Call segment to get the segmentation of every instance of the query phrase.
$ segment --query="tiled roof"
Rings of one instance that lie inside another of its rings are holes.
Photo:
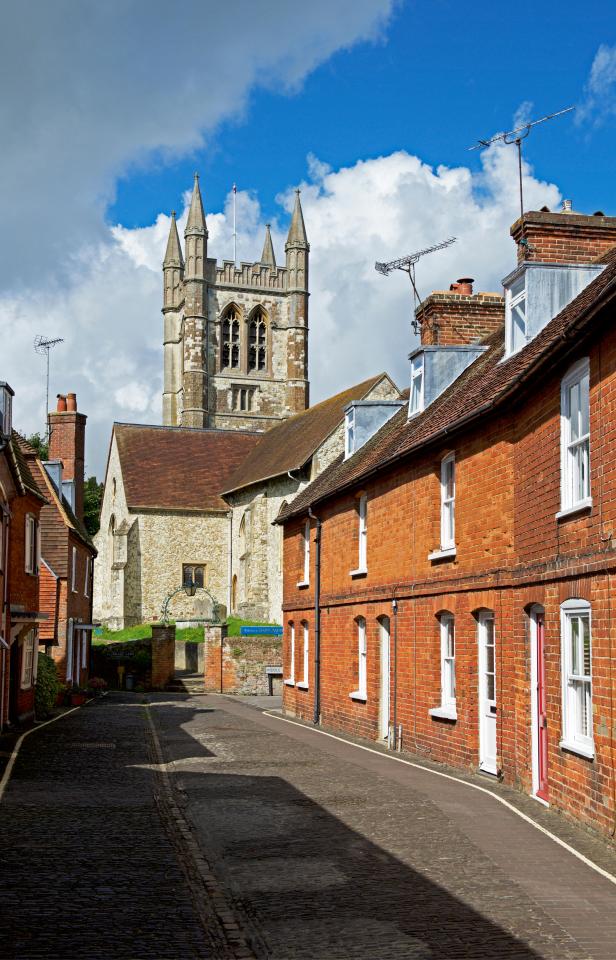
[[[47,503],[47,498],[37,484],[30,468],[27,457],[36,457],[36,452],[32,446],[19,434],[15,431],[13,431],[9,447],[16,476],[23,491],[31,494],[43,502]]]
[[[219,494],[228,484],[228,479],[238,466],[250,453],[263,434],[245,431],[151,426],[116,423],[114,426],[128,509],[150,508],[198,511],[229,509]]]
[[[227,493],[301,468],[308,462],[320,445],[344,419],[344,406],[352,401],[362,399],[387,375],[382,373],[341,392],[285,420],[267,431],[229,479],[223,491]]]
[[[553,358],[571,350],[573,334],[591,323],[595,313],[611,300],[616,300],[616,247],[597,260],[606,264],[605,270],[597,277],[534,338],[521,350],[506,360],[502,360],[504,349],[504,327],[485,341],[488,348],[426,411],[409,420],[404,408],[389,421],[369,442],[346,461],[340,457],[282,511],[276,523],[307,512],[308,508],[346,488],[353,486],[374,473],[391,465],[399,459],[448,435],[508,400],[514,391],[521,389],[538,368]]]

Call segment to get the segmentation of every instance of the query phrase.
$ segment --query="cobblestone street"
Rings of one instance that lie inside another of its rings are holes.
[[[148,696],[149,708],[137,697],[110,695],[31,735],[24,743],[2,804],[0,885],[6,908],[0,917],[0,955],[3,959],[132,958],[250,957],[293,958],[493,958],[603,960],[614,957],[616,886],[485,793],[283,720],[228,698],[161,694]],[[616,857],[605,845],[568,826],[548,810],[527,808],[523,797],[519,806],[610,873],[616,872]]]

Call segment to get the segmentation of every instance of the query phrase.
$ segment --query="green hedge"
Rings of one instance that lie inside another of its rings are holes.
[[[35,711],[38,718],[46,717],[51,713],[55,705],[58,694],[61,688],[57,675],[55,663],[50,657],[43,653],[38,653],[37,679],[35,690]]]

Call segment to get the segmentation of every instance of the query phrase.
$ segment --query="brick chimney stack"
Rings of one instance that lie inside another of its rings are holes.
[[[554,262],[568,264],[583,264],[591,262],[616,245],[616,217],[605,216],[601,211],[588,215],[574,211],[570,200],[564,200],[562,211],[552,212],[547,209],[526,212],[511,226],[510,233],[517,245],[518,261]]]
[[[49,460],[61,460],[63,464],[63,480],[75,481],[75,515],[82,521],[84,516],[84,480],[85,458],[85,428],[87,416],[77,411],[77,402],[75,393],[57,396],[57,410],[48,414],[50,435]]]
[[[497,330],[504,323],[504,299],[499,293],[473,293],[473,278],[462,278],[450,285],[449,291],[435,291],[422,302],[417,310],[416,319],[420,325],[422,345],[459,346],[478,342]]]

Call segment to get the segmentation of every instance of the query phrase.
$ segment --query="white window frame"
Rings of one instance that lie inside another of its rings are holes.
[[[39,522],[34,514],[27,513],[25,517],[25,572],[35,576],[39,574],[40,564],[40,531]]]
[[[366,628],[366,619],[362,616],[358,616],[355,621],[357,628],[358,658],[358,688],[349,694],[351,699],[364,702],[367,700],[367,651]]]
[[[311,531],[310,520],[308,519],[304,523],[303,538],[303,577],[297,584],[298,587],[305,587],[309,585],[310,579],[310,535]]]
[[[35,639],[36,631],[32,628],[26,635],[21,645],[22,649],[22,664],[20,684],[21,689],[29,689],[33,686],[35,678],[35,667],[34,663],[35,649]]]
[[[592,628],[591,605],[586,601],[579,599],[570,599],[561,604],[561,668],[562,690],[562,737],[560,747],[589,758],[594,758],[595,753],[593,729],[592,688]],[[587,620],[589,641],[588,658],[588,674],[584,669],[584,654],[583,635],[577,650],[578,667],[581,663],[581,671],[575,672],[572,654],[573,621]],[[585,733],[579,728],[585,725],[580,716],[580,702],[582,698],[584,703],[584,711],[590,733]]]
[[[355,408],[353,407],[345,413],[345,460],[352,456],[355,451],[355,428],[356,424],[355,419]]]
[[[456,487],[456,469],[455,454],[451,453],[441,461],[440,481],[441,485],[441,550],[447,550],[455,548],[455,509]],[[450,469],[451,473],[453,491],[452,495],[448,496],[448,481]]]
[[[365,575],[367,572],[367,514],[368,496],[364,493],[359,497],[357,502],[358,522],[358,564],[357,568],[351,571],[350,576],[356,576]]]
[[[77,593],[77,550],[76,546],[72,546],[72,559],[71,582],[71,588],[73,593]]]
[[[526,307],[526,300],[527,296],[526,287],[526,279],[525,274],[520,274],[512,283],[513,286],[522,281],[522,288],[517,294],[513,295],[510,288],[506,292],[506,356],[508,357],[516,353],[525,346],[528,341],[528,319],[526,315],[526,309],[524,309],[524,328],[522,338],[523,342],[515,344],[514,336],[513,312],[522,302]]]
[[[585,357],[578,361],[566,374],[561,383],[561,508],[556,517],[560,517],[592,506],[590,475],[590,395],[589,391],[590,369],[589,358]],[[580,412],[583,419],[583,406],[587,406],[588,430],[575,439],[572,438],[572,422],[570,404],[572,387],[579,385],[580,395]],[[580,450],[582,464],[586,471],[581,498],[575,488],[580,479],[579,464],[576,454]]]
[[[89,589],[90,567],[90,555],[86,554],[85,570],[84,587],[84,595],[86,598],[89,597]]]
[[[82,639],[82,646],[81,650],[82,654],[81,663],[82,669],[86,669],[88,664],[87,662],[88,636],[89,631],[83,630],[81,631]]]
[[[424,408],[424,397],[425,393],[424,388],[424,354],[422,353],[412,358],[411,364],[410,392],[409,399],[409,417],[421,412]],[[419,380],[419,388],[417,389],[415,385],[417,380]]]
[[[439,616],[440,628],[440,662],[441,696],[440,706],[429,710],[429,714],[436,717],[453,720],[457,720],[456,697],[456,683],[455,660],[456,645],[455,632],[455,620],[454,615],[448,612],[444,612]]]
[[[288,686],[295,686],[295,626],[293,621],[290,621],[288,625],[289,629],[290,662],[289,677],[283,681]]]
[[[303,665],[303,679],[297,683],[297,687],[301,689],[308,689],[309,685],[309,629],[307,621],[302,621],[301,625],[302,629],[302,643]]]

